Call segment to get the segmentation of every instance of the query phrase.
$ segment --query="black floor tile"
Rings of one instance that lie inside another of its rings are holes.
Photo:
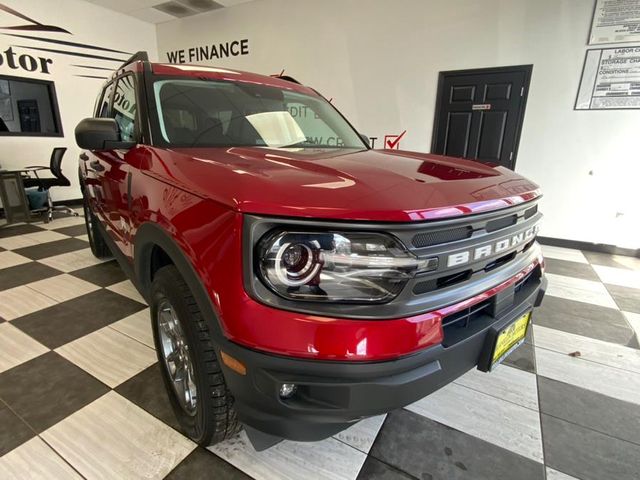
[[[397,410],[389,414],[371,450],[370,455],[394,467],[420,479],[520,479],[543,479],[545,474],[543,465],[534,461],[406,410]]]
[[[622,313],[618,310],[546,295],[541,306],[534,311],[534,324],[556,329],[563,331],[623,345],[627,345],[634,340],[634,332],[628,324]]]
[[[510,354],[503,362],[504,364],[529,372],[534,373],[536,372],[535,363],[535,351],[533,346],[528,343],[524,343]]]
[[[6,250],[2,247],[0,247],[0,252],[2,252]]]
[[[0,457],[32,438],[36,434],[33,430],[10,410],[4,403],[0,401]]]
[[[632,257],[615,256],[613,255],[602,253],[586,251],[582,251],[582,252],[590,263],[594,265],[599,265],[625,269],[640,269],[640,259]]]
[[[10,226],[4,227],[0,227],[0,238],[5,238],[13,236],[39,232],[45,230],[32,224],[24,224],[22,225]]]
[[[53,276],[60,275],[60,271],[45,265],[38,262],[31,262],[3,269],[0,275],[0,291],[19,286],[36,281],[45,279]]]
[[[622,286],[606,284],[607,289],[620,309],[624,311],[636,313],[640,313],[640,289],[636,289]]]
[[[380,461],[373,457],[368,456],[359,473],[357,480],[411,480],[415,478],[406,473],[399,470]]]
[[[0,374],[0,398],[8,405],[34,429],[40,433],[56,423],[109,391],[108,387],[81,369],[54,352],[49,352]]]
[[[109,286],[127,279],[126,276],[115,260],[102,263],[71,272],[69,274],[103,287]]]
[[[226,462],[216,455],[200,447],[193,451],[165,477],[168,480],[211,478],[215,478],[235,480],[252,480],[250,477],[238,469]]]
[[[543,377],[538,377],[538,383],[540,403],[540,409],[543,413],[572,422],[620,439],[640,444],[640,406],[613,398],[585,389]]]
[[[550,467],[580,479],[589,480],[613,479],[620,480],[637,480],[640,476],[640,446],[635,444],[623,441],[581,426],[576,425],[557,418],[542,414],[542,430],[546,464]]]
[[[157,362],[117,387],[116,391],[121,395],[156,417],[166,424],[181,432],[180,426],[172,410],[161,376],[160,366]]]
[[[77,225],[53,229],[53,231],[66,235],[73,237],[83,235],[87,233],[85,224]]]
[[[582,263],[550,258],[545,258],[545,268],[548,273],[561,275],[593,281],[600,281],[599,277],[591,265]]]
[[[101,289],[83,296],[61,303],[19,318],[12,321],[13,325],[51,349],[56,348],[139,311],[146,307],[142,304],[108,290]]]
[[[33,260],[37,260],[86,248],[88,247],[88,243],[82,240],[74,238],[70,238],[61,240],[35,245],[14,250],[14,252],[24,256]]]
[[[534,373],[536,372],[534,343],[533,338],[533,328],[528,328],[524,343],[510,354],[503,362],[504,364],[529,372]],[[532,322],[535,323],[536,310],[533,311]]]

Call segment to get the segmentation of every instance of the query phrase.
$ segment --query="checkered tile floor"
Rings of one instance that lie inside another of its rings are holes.
[[[81,218],[60,218],[48,225],[24,225],[0,228],[0,478],[200,478],[313,479],[317,478],[480,479],[640,479],[640,260],[545,246],[549,284],[546,302],[534,315],[535,326],[527,342],[491,375],[472,371],[436,393],[404,409],[364,421],[333,438],[313,444],[284,442],[265,452],[255,453],[243,435],[208,449],[199,448],[179,432],[164,391],[154,353],[146,305],[114,262],[101,262],[91,257]]]

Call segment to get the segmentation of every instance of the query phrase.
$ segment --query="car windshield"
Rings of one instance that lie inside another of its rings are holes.
[[[360,137],[342,116],[322,97],[251,83],[204,80],[178,79],[154,81],[154,95],[156,103],[159,129],[165,143],[175,147],[210,147],[259,146],[275,148],[311,147],[316,148],[366,148]]]

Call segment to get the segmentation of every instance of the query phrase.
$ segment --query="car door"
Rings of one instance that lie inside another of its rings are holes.
[[[104,165],[105,169],[102,178],[102,188],[104,195],[104,212],[109,225],[109,232],[121,251],[127,256],[131,256],[131,246],[132,224],[130,190],[134,168],[138,163],[135,158],[141,154],[137,146],[130,149],[116,149],[104,152],[100,160]],[[115,119],[120,131],[120,139],[125,142],[139,143],[139,134],[137,86],[136,76],[132,73],[127,73],[116,80],[111,111],[111,117]]]
[[[86,193],[90,204],[91,209],[101,222],[105,223],[104,199],[104,195],[102,187],[103,183],[104,165],[101,161],[102,152],[90,151],[81,152],[80,159],[84,164]],[[94,116],[100,118],[108,118],[111,114],[111,105],[114,83],[112,82],[104,86],[98,101],[94,112]]]

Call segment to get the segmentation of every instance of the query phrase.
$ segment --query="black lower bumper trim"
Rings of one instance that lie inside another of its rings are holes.
[[[485,313],[479,317],[467,336],[458,338],[451,346],[438,345],[415,354],[392,361],[360,363],[303,360],[260,353],[227,341],[220,348],[247,365],[247,375],[243,376],[225,368],[226,381],[236,400],[235,406],[241,421],[253,428],[274,436],[301,441],[314,441],[323,439],[335,434],[363,418],[388,412],[415,402],[452,381],[469,370],[477,366],[490,328],[502,327],[541,303],[547,280],[537,275],[514,294],[511,308],[506,309],[501,306],[499,315],[493,317]],[[280,399],[279,388],[284,382],[297,384],[297,392],[289,399]]]

